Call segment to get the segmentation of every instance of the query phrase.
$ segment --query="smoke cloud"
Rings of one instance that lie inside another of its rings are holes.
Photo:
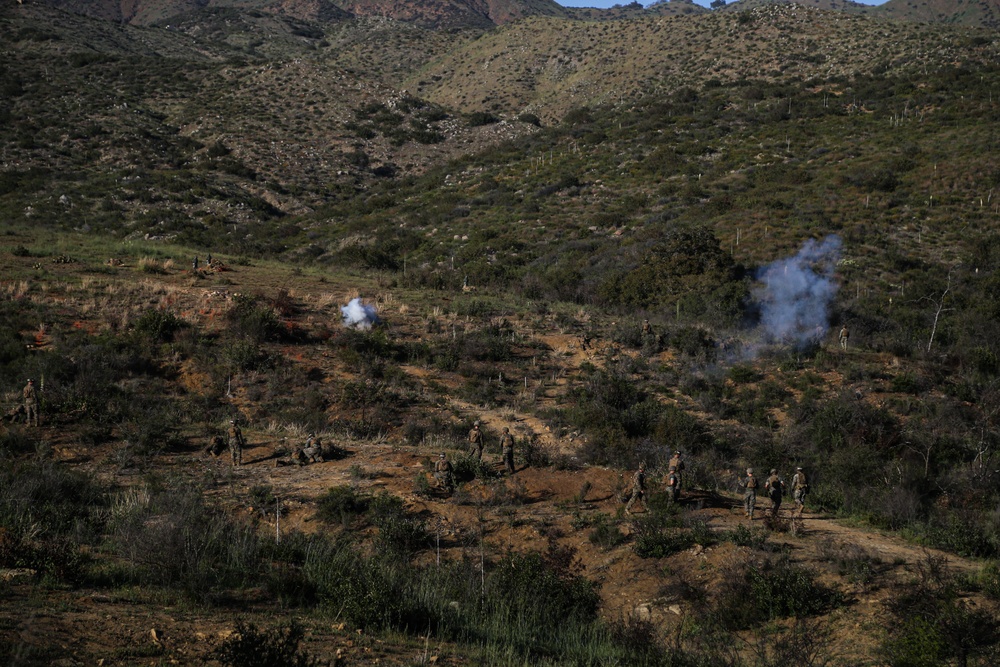
[[[362,303],[361,298],[357,296],[346,305],[341,307],[343,322],[344,327],[353,327],[367,330],[379,322],[376,310],[374,306]]]
[[[806,241],[796,255],[773,262],[758,271],[757,278],[761,284],[753,293],[760,308],[761,322],[765,337],[774,342],[800,347],[821,340],[829,330],[829,307],[839,288],[834,279],[834,271],[840,257],[841,241],[837,235],[831,235],[819,242],[812,239]]]

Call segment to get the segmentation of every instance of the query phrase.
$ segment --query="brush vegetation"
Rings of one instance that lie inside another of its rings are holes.
[[[533,18],[484,35],[466,28],[450,33],[371,20],[329,25],[228,10],[183,18],[170,28],[125,28],[30,6],[0,14],[0,220],[0,386],[14,406],[27,376],[39,382],[43,427],[0,426],[0,567],[27,575],[32,594],[5,579],[0,596],[30,606],[43,596],[90,591],[231,620],[233,608],[297,616],[278,627],[245,620],[205,658],[225,664],[317,664],[308,644],[326,636],[359,659],[385,642],[428,664],[432,641],[455,664],[734,666],[861,659],[874,664],[995,664],[998,648],[1000,325],[996,124],[1000,110],[994,36],[975,29],[883,22],[780,5],[624,22]],[[724,530],[701,519],[702,504],[729,507],[741,468],[809,470],[808,509],[981,564],[975,574],[952,572],[931,553],[903,577],[866,549],[812,540],[795,519]],[[792,346],[760,335],[759,269],[830,234],[843,241],[827,321],[808,346]],[[342,465],[346,476],[313,495],[256,474],[311,431],[324,435],[326,465],[302,467],[303,480]],[[500,423],[516,424],[516,468],[573,481],[546,493],[468,453],[467,433],[480,413],[488,444],[497,442]],[[205,437],[222,436],[232,418],[269,452],[230,473],[202,453]],[[627,519],[608,504],[625,484],[608,482],[644,461],[652,472],[645,514]],[[69,652],[20,640],[9,615],[0,624],[0,656],[13,664],[51,664]],[[658,480],[674,448],[688,456],[684,490],[701,494],[690,507],[667,504]],[[339,306],[361,290],[373,295],[384,324],[367,331],[343,328]],[[607,592],[633,568],[657,582],[646,603],[613,607]],[[851,655],[833,639],[854,612],[865,618],[864,656]],[[449,500],[427,475],[440,450],[452,459],[458,489]],[[666,42],[692,56],[623,54],[624,45]],[[169,644],[134,644],[113,663],[167,655]],[[399,457],[406,491],[393,484],[398,471],[371,467],[371,452]],[[497,76],[487,67],[521,42],[533,45]],[[816,551],[824,572],[797,560],[791,544]],[[708,551],[721,555],[698,569],[683,565]],[[841,323],[852,330],[848,350],[834,340]],[[757,60],[750,56],[764,43],[786,45]],[[854,594],[880,589],[878,609]],[[212,252],[214,265],[187,269]]]

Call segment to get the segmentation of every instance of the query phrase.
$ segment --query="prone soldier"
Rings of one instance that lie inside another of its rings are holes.
[[[227,445],[225,439],[217,434],[211,440],[209,444],[205,449],[205,453],[217,458],[226,449]]]
[[[26,420],[26,407],[22,404],[18,404],[17,406],[9,410],[6,416],[10,423],[19,423]]]

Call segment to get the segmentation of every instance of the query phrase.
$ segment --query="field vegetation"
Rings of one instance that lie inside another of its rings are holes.
[[[403,664],[748,666],[785,664],[990,665],[1000,660],[1000,472],[1000,311],[996,145],[1000,74],[979,31],[884,25],[899,46],[926,35],[940,51],[868,72],[814,70],[808,53],[787,59],[788,69],[643,85],[641,95],[576,103],[553,87],[560,104],[538,109],[445,99],[429,89],[478,90],[437,73],[523,25],[468,43],[465,31],[448,38],[371,22],[383,42],[283,19],[283,37],[268,45],[241,42],[279,20],[225,10],[175,29],[128,29],[86,51],[66,23],[7,8],[0,17],[6,61],[0,66],[0,391],[6,408],[17,407],[27,377],[38,383],[42,425],[0,424],[0,654],[5,664]],[[809,472],[805,516],[771,515],[762,491],[756,521],[741,518],[738,481],[747,467],[791,475],[797,465]],[[788,330],[773,330],[774,289],[790,272],[826,286],[799,299],[819,307]],[[769,31],[800,16],[778,9],[714,17],[705,25]],[[235,419],[249,441],[240,467],[205,450]],[[415,59],[379,81],[365,75],[385,44]],[[668,502],[662,481],[677,448],[687,456],[682,501]],[[648,465],[649,492],[630,516],[620,502],[638,463]],[[372,327],[344,327],[342,307],[358,296],[379,314]],[[517,474],[508,477],[495,460],[504,427],[515,435]],[[310,433],[322,437],[324,461],[298,466],[291,455]],[[452,462],[457,489],[450,495],[430,475],[441,452]],[[413,72],[436,83],[421,94],[391,88]],[[488,446],[484,460],[470,451],[467,433],[479,420]],[[614,44],[619,25],[594,23],[582,30]],[[827,254],[799,263],[788,259],[818,245]]]

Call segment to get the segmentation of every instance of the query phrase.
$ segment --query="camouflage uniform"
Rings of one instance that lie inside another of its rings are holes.
[[[792,488],[793,498],[795,502],[798,515],[801,516],[804,510],[804,499],[808,492],[808,485],[807,478],[801,467],[797,467],[796,472],[792,479]]]
[[[677,491],[678,497],[683,484],[683,472],[685,468],[685,464],[682,459],[681,452],[676,449],[668,464],[668,468],[672,468],[676,471],[677,477]]]
[[[747,468],[747,477],[743,480],[742,485],[744,489],[744,496],[743,501],[744,503],[745,515],[752,520],[756,502],[756,490],[758,486],[758,482],[753,473],[753,469]]]
[[[205,453],[217,458],[226,448],[226,441],[220,436],[217,435],[212,438],[210,444],[205,448]]]
[[[767,491],[772,504],[771,511],[771,516],[777,516],[781,506],[784,490],[784,483],[777,474],[776,470],[772,469],[768,478],[765,483],[765,488]]]
[[[507,472],[511,475],[515,474],[514,457],[514,437],[509,433],[509,428],[505,427],[502,435],[500,439],[500,443],[502,455],[502,459]]]
[[[323,461],[322,448],[321,440],[311,433],[307,439],[305,446],[302,450],[302,455],[305,461],[309,463],[317,463]]]
[[[666,480],[666,484],[671,502],[675,502],[679,500],[680,494],[680,478],[676,471],[675,467],[671,465]]]
[[[228,444],[232,458],[232,462],[234,466],[239,466],[242,462],[242,450],[245,445],[245,441],[241,430],[234,420],[232,420],[228,435]]]
[[[455,484],[452,464],[447,459],[444,453],[440,453],[438,461],[434,465],[434,476],[440,486],[444,488],[449,493],[454,492]]]
[[[841,349],[846,351],[848,348],[848,342],[850,333],[847,327],[843,326],[839,333],[839,340]]]
[[[23,389],[23,397],[25,413],[25,424],[39,426],[38,415],[38,406],[37,395],[33,380],[28,379],[27,383]]]
[[[470,432],[468,437],[471,445],[470,450],[470,455],[475,456],[478,461],[482,459],[484,444],[482,431],[480,429],[480,423],[477,421]]]
[[[632,480],[632,487],[630,496],[625,508],[625,512],[630,514],[632,505],[638,500],[644,499],[645,493],[645,468],[644,464],[640,464],[639,468],[635,473]]]
[[[8,411],[7,416],[9,423],[19,423],[22,421],[26,420],[26,410],[24,404],[20,404]]]

